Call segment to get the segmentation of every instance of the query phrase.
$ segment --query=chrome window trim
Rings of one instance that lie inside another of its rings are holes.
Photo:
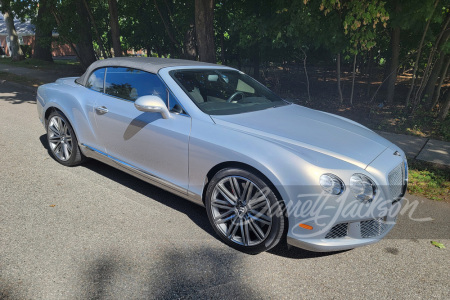
[[[161,77],[160,75],[139,69],[135,69],[133,70],[138,70],[146,73],[156,75],[166,88],[167,96],[167,108],[169,108],[169,93],[171,93],[186,114],[184,113],[179,113],[171,112],[169,109],[169,113],[186,117],[190,117],[190,116],[187,111],[175,95]],[[106,79],[108,68],[118,68],[121,66],[107,66],[109,67],[104,67],[98,68],[92,71],[88,77],[88,80],[92,74],[96,71],[101,69],[105,69],[105,71],[103,81],[103,90],[102,92],[94,90],[85,86],[83,86],[91,91],[92,91],[120,100],[133,103],[136,101],[134,101],[108,94],[105,92],[106,84]]]
[[[102,94],[104,94],[105,88],[105,81],[106,77],[107,67],[100,67],[96,69],[95,69],[91,72],[87,78],[86,83],[88,82],[91,75],[98,70],[102,69],[106,69],[105,70],[103,81],[103,90],[102,92],[94,90],[90,88],[89,88],[82,84],[77,82],[75,78],[75,83],[80,85],[92,91],[98,92]]]
[[[170,106],[169,99],[169,93],[173,94],[172,95],[176,100],[186,114],[180,113],[174,113],[179,115],[191,117],[185,108],[178,99],[166,83],[160,75],[159,73],[157,74],[156,74],[161,81],[165,86],[168,92],[167,97],[168,97],[167,102],[167,106],[168,110]],[[170,111],[170,110],[168,111],[171,113]]]

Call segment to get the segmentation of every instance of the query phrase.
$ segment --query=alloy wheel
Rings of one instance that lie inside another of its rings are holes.
[[[267,197],[267,191],[262,190],[254,183],[248,179],[240,176],[228,176],[223,178],[216,184],[212,193],[210,209],[212,214],[214,224],[224,236],[231,241],[237,244],[245,246],[254,246],[263,242],[270,233],[272,225],[272,212],[269,199]]]
[[[64,119],[58,116],[54,116],[49,120],[48,127],[48,139],[51,150],[56,157],[61,161],[65,161],[69,160],[72,154],[73,147],[72,140],[72,135],[67,123]]]

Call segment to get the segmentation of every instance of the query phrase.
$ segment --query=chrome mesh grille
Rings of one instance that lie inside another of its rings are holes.
[[[387,225],[383,220],[382,218],[378,218],[373,220],[363,221],[360,222],[361,237],[364,238],[369,238],[378,236],[384,233],[386,229]]]
[[[398,197],[402,194],[403,187],[405,175],[404,173],[405,173],[404,163],[401,163],[391,171],[388,176],[389,183],[389,187],[392,199],[396,199]]]
[[[331,229],[324,238],[328,239],[341,238],[347,236],[348,224],[349,223],[342,223],[334,226]]]

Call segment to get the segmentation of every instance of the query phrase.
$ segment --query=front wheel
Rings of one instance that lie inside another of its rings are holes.
[[[81,163],[83,159],[82,154],[78,146],[78,142],[72,127],[63,114],[58,111],[53,111],[50,115],[47,121],[47,139],[49,146],[50,152],[55,159],[60,163],[67,166],[73,166]]]
[[[220,171],[213,177],[207,189],[205,203],[209,220],[215,231],[225,243],[240,251],[252,254],[256,254],[270,249],[278,244],[284,231],[286,221],[284,217],[281,202],[277,198],[272,190],[266,182],[254,174],[245,170],[232,168],[228,168]]]

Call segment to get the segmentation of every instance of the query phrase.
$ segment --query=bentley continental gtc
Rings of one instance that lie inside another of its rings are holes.
[[[96,159],[186,199],[205,207],[208,218],[216,234],[227,244],[241,251],[254,254],[271,249],[281,241],[300,248],[320,252],[344,250],[377,242],[394,227],[407,182],[407,165],[404,152],[396,146],[362,125],[341,117],[311,109],[285,101],[263,85],[241,71],[225,66],[184,60],[149,58],[114,58],[94,62],[80,78],[62,78],[53,83],[40,86],[37,93],[38,117],[46,128],[49,151],[56,161],[66,166],[74,166],[89,158]]]

